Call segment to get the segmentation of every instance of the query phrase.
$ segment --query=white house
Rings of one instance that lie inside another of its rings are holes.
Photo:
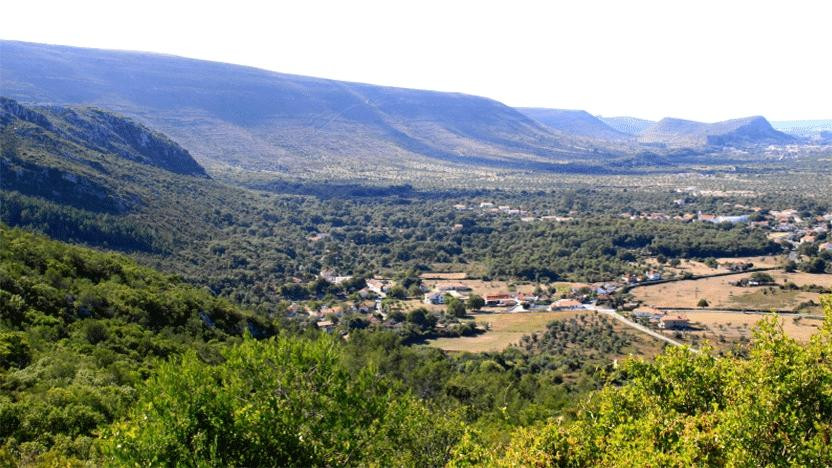
[[[444,304],[445,299],[444,298],[444,294],[439,292],[432,292],[424,294],[424,304],[430,304],[435,305]]]

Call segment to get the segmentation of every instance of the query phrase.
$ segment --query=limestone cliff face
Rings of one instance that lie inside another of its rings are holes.
[[[32,125],[19,129],[30,136],[37,139],[47,138],[44,132],[48,132],[53,138],[63,139],[95,151],[114,154],[136,162],[155,166],[175,173],[206,177],[205,171],[186,150],[165,136],[131,120],[99,109],[51,106],[41,107],[29,107],[7,98],[0,98],[0,124],[4,127],[13,124],[16,119]]]
[[[177,173],[191,175],[206,176],[205,171],[193,158],[189,152],[165,136],[129,119],[93,108],[56,108],[52,107],[51,111],[69,124],[67,132],[71,140],[97,146],[104,151],[114,153],[131,160],[152,165]]]

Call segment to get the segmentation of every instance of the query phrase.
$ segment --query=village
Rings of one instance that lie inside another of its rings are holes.
[[[766,237],[784,247],[782,254],[756,258],[676,259],[669,261],[659,258],[632,262],[632,270],[620,277],[594,283],[569,283],[535,284],[528,282],[484,281],[460,272],[428,272],[404,278],[386,277],[357,278],[326,269],[319,273],[319,279],[339,290],[327,300],[290,304],[286,312],[293,317],[308,316],[321,330],[348,335],[350,329],[374,326],[390,329],[410,339],[449,339],[487,334],[496,321],[509,314],[545,314],[582,311],[611,313],[640,326],[681,339],[708,328],[702,321],[701,313],[722,314],[778,312],[807,314],[808,320],[819,307],[817,294],[832,291],[832,276],[818,271],[816,277],[794,280],[787,276],[795,273],[795,264],[811,255],[832,255],[832,244],[828,237],[832,214],[808,216],[795,209],[771,210],[734,203],[723,210],[737,214],[723,215],[694,211],[671,215],[662,212],[622,213],[620,217],[657,222],[691,222],[739,224],[766,231]],[[458,203],[452,206],[456,210],[515,217],[524,222],[543,221],[570,222],[578,215],[573,212],[567,216],[537,215],[527,210],[487,201],[471,204]],[[691,295],[695,303],[677,293],[694,284],[704,290],[719,281],[717,291],[705,297],[695,285]],[[786,276],[763,280],[759,275],[770,271]],[[679,300],[667,301],[653,295],[654,289]],[[687,204],[686,197],[673,201],[680,208]],[[463,230],[462,224],[454,224],[451,231]]]

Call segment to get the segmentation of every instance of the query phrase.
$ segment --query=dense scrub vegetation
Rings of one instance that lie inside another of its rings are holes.
[[[222,443],[224,458],[215,461],[242,465],[265,452],[254,451],[253,431],[263,435],[263,425],[325,444],[318,447],[281,448],[272,455],[287,461],[322,464],[374,459],[407,464],[434,464],[447,455],[463,421],[481,428],[483,434],[497,439],[510,427],[542,420],[599,384],[598,371],[609,365],[608,356],[590,356],[565,362],[559,356],[511,349],[502,353],[452,356],[435,349],[405,346],[400,335],[372,330],[352,330],[348,342],[263,319],[185,283],[180,278],[141,267],[123,256],[68,245],[5,226],[0,231],[0,401],[0,455],[19,462],[83,460],[111,456],[123,461],[172,461],[193,453],[209,458]],[[185,447],[180,436],[191,430],[201,434],[224,434],[241,411],[247,414],[237,435],[224,440],[192,438]],[[284,413],[267,413],[271,405],[288,405],[304,417],[279,426],[272,418]],[[233,392],[263,392],[263,400],[251,400],[251,408],[241,407]],[[100,444],[98,436],[106,431],[111,438],[136,437],[120,448]],[[155,424],[116,423],[126,417],[149,416],[157,411]],[[149,440],[168,444],[158,458],[151,458]],[[285,439],[258,439],[269,453]],[[284,400],[268,397],[277,384],[286,391]],[[361,432],[348,438],[329,424]],[[141,427],[173,432],[147,434],[136,432]],[[259,373],[266,368],[285,370],[285,374],[269,371],[270,381]],[[441,428],[436,415],[447,413],[451,419]],[[276,340],[255,341],[279,332],[283,334]],[[199,403],[213,401],[210,415]],[[245,333],[252,337],[236,346]],[[251,452],[234,449],[242,444]],[[183,425],[170,424],[172,416]],[[159,399],[149,410],[146,403]],[[606,327],[597,333],[610,335]]]
[[[827,390],[832,383],[832,317],[807,347],[796,344],[771,323],[758,331],[748,360],[673,349],[651,362],[626,360],[615,368],[609,358],[627,353],[638,339],[593,316],[551,324],[545,332],[501,353],[449,355],[436,349],[403,345],[400,337],[383,331],[353,330],[348,341],[310,331],[301,334],[286,328],[278,335],[276,326],[172,277],[140,267],[122,256],[71,246],[3,227],[0,300],[0,458],[9,463],[65,464],[89,459],[99,464],[344,465],[538,464],[617,465],[658,460],[668,464],[828,464],[832,406]],[[586,392],[601,389],[584,402]]]
[[[128,465],[291,466],[341,466],[373,463],[388,466],[435,466],[444,464],[459,435],[459,428],[452,421],[453,413],[435,414],[411,394],[394,392],[395,382],[378,376],[370,366],[351,373],[342,364],[343,352],[335,338],[323,335],[315,340],[288,337],[262,342],[248,341],[227,351],[221,364],[205,364],[192,352],[161,366],[142,391],[138,402],[125,421],[116,425],[109,431],[104,445],[105,459]]]

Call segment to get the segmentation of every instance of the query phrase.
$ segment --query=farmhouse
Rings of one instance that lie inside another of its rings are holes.
[[[665,316],[659,319],[659,328],[666,329],[677,329],[675,330],[685,329],[689,328],[690,324],[689,319],[685,317],[680,315],[681,316],[671,317]]]
[[[549,306],[549,311],[577,310],[583,308],[583,304],[577,300],[571,299],[561,299],[556,301]]]
[[[371,291],[383,296],[387,292],[391,285],[388,281],[376,279],[366,279],[367,288]]]
[[[749,221],[749,215],[742,215],[738,216],[718,216],[712,221],[717,224],[725,222],[733,224],[741,223],[745,223]]]
[[[509,294],[505,293],[498,294],[492,294],[483,296],[484,301],[487,306],[504,306],[515,305],[517,301]]]
[[[329,269],[325,269],[319,273],[319,277],[324,279],[328,282],[336,285],[346,281],[350,280],[354,277],[350,276],[338,276],[334,270]]]
[[[532,294],[526,294],[521,292],[516,294],[515,299],[518,303],[527,304],[533,304],[537,302],[539,298]]]
[[[613,293],[617,290],[617,285],[613,283],[605,283],[600,285],[595,286],[595,291],[598,296],[604,295],[609,295]]]
[[[646,279],[649,281],[657,281],[662,279],[662,275],[661,272],[657,271],[651,271],[647,273]]]

